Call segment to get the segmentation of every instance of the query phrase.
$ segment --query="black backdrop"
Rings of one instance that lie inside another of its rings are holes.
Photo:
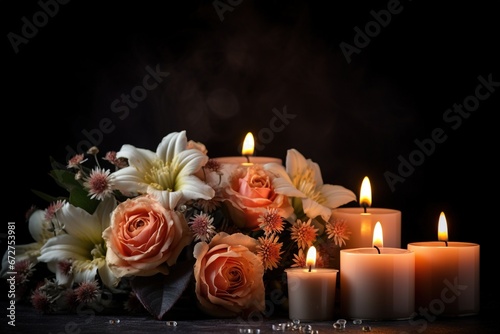
[[[435,240],[439,212],[445,211],[451,240],[480,243],[482,294],[491,305],[497,305],[498,292],[491,274],[498,261],[495,254],[497,197],[496,134],[500,89],[498,17],[490,2],[476,2],[379,1],[339,3],[316,1],[224,1],[126,2],[96,2],[43,0],[2,3],[3,52],[3,153],[5,221],[16,221],[18,244],[29,240],[23,214],[33,204],[45,206],[29,189],[59,192],[49,177],[49,155],[64,163],[70,151],[85,148],[90,136],[103,151],[118,150],[125,143],[154,150],[164,134],[185,129],[189,138],[205,143],[211,157],[237,155],[245,133],[252,130],[262,146],[255,154],[285,158],[287,149],[294,148],[320,164],[325,183],[344,185],[358,194],[363,176],[370,176],[373,193],[373,206],[402,210],[402,247],[409,242]],[[413,161],[412,170],[401,169],[401,160]],[[143,80],[155,70],[160,72],[155,80]],[[101,127],[105,119],[108,123],[106,134]],[[443,134],[433,138],[436,129],[442,129]],[[389,182],[386,175],[399,178]],[[462,104],[462,114],[455,112]]]

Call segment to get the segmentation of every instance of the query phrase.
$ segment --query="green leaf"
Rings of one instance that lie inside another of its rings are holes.
[[[160,320],[164,317],[167,312],[171,309],[182,295],[186,289],[193,276],[193,270],[194,260],[188,260],[172,267],[169,275],[157,274],[153,276],[146,277],[138,276],[134,277],[131,281],[131,286],[137,297],[150,314]]]
[[[69,171],[63,170],[52,170],[49,174],[56,182],[57,184],[65,189],[69,192],[76,187],[80,188],[82,187],[81,183],[77,180],[75,178],[75,173]]]
[[[88,192],[84,189],[80,187],[74,187],[70,192],[69,203],[75,206],[83,209],[92,215],[94,213],[100,201],[95,199],[91,199],[88,195]]]
[[[31,191],[36,195],[40,197],[42,199],[50,203],[57,201],[60,198],[49,195],[43,192],[32,189]]]

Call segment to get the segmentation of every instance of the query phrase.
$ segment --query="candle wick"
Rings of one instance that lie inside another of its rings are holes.
[[[366,203],[362,203],[362,206],[365,214],[367,211],[367,204]]]
[[[445,241],[445,246],[448,247],[448,241],[445,240],[444,243]]]
[[[247,162],[248,163],[250,163],[249,156],[250,155],[245,155]]]
[[[379,255],[380,253],[380,251],[379,246],[378,248],[375,244],[374,247],[375,248],[376,248],[378,252]]]
[[[311,272],[312,266],[313,265],[309,265],[309,269],[308,272]]]

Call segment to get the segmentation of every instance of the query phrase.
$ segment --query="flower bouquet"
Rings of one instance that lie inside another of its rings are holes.
[[[334,221],[331,216],[332,209],[356,200],[353,192],[339,185],[324,184],[319,166],[293,148],[287,151],[286,166],[276,163],[247,165],[223,164],[210,158],[204,144],[187,139],[186,131],[166,135],[154,151],[125,144],[117,151],[101,155],[95,146],[84,154],[77,154],[65,164],[52,161],[51,177],[67,192],[63,197],[35,192],[49,203],[45,209],[33,208],[26,214],[33,243],[17,245],[15,264],[5,253],[2,264],[2,276],[15,272],[16,300],[29,302],[41,313],[74,312],[86,307],[98,311],[116,308],[129,312],[146,310],[157,319],[162,319],[187,295],[205,315],[215,317],[248,317],[254,312],[264,312],[270,294],[281,290],[282,301],[286,299],[286,277],[283,270],[289,267],[305,267],[307,249],[314,245],[318,250],[316,267],[331,267],[333,250],[343,245],[349,238],[349,232],[342,221]]]

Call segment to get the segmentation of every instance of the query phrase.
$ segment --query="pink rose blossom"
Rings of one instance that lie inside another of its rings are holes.
[[[166,209],[156,200],[149,196],[145,195],[124,201],[116,207],[111,216],[110,226],[102,233],[108,248],[106,255],[106,260],[111,270],[117,277],[130,276],[150,276],[160,272],[168,275],[168,266],[174,265],[183,248],[192,242],[192,236],[184,216],[180,213]]]
[[[259,165],[246,168],[246,167],[237,168],[231,175],[229,179],[229,185],[225,188],[224,197],[231,205],[228,205],[232,219],[238,227],[256,231],[261,223],[260,217],[265,215],[272,209],[276,209],[279,216],[286,218],[293,214],[293,209],[287,196],[283,194],[278,194],[273,187],[274,174]]]
[[[264,268],[262,263],[256,254],[259,244],[257,240],[241,233],[229,234],[222,232],[213,237],[211,243],[200,242],[195,245],[193,254],[196,259],[194,267],[194,275],[196,282],[195,290],[201,310],[211,316],[220,317],[247,316],[252,312],[262,312],[265,307],[265,290],[263,280]]]

